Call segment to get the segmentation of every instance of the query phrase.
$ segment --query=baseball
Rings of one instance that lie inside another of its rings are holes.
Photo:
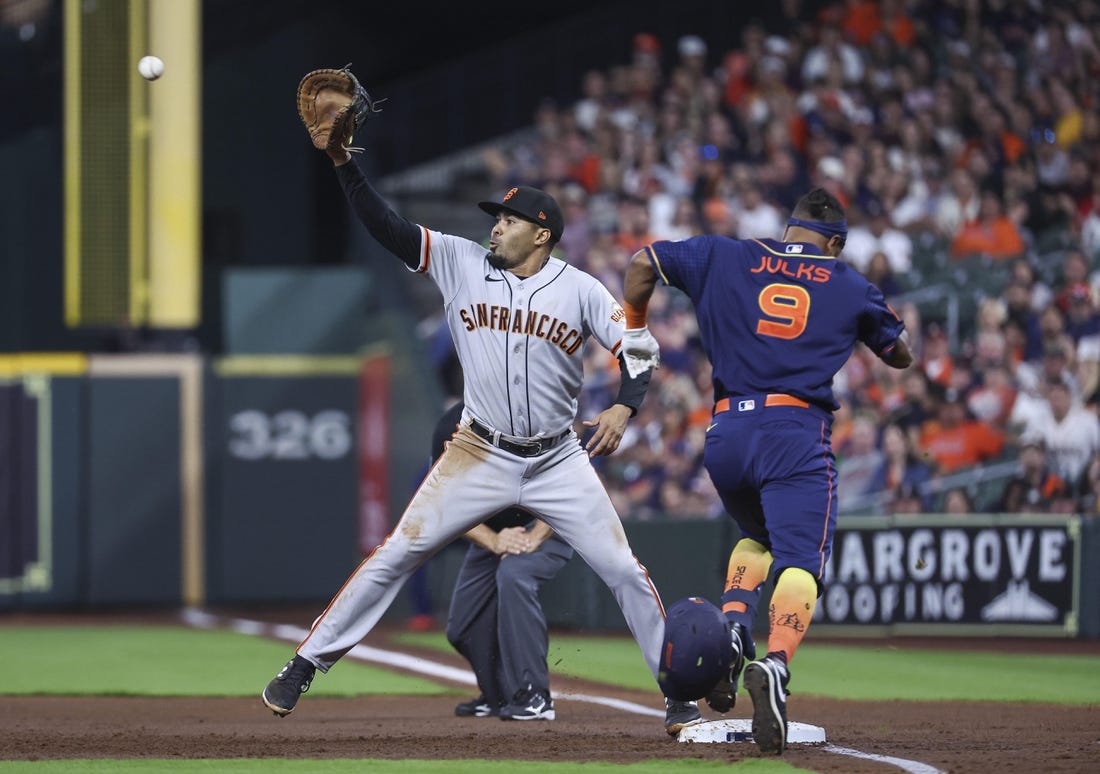
[[[138,70],[142,77],[149,81],[154,81],[163,75],[164,71],[164,63],[159,57],[148,55],[141,58],[138,65]]]

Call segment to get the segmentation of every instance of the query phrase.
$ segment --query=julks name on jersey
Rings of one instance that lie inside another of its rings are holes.
[[[830,269],[820,265],[808,262],[798,262],[793,268],[786,258],[770,256],[761,256],[759,265],[749,271],[754,274],[765,272],[784,275],[789,277],[821,283],[828,282],[831,276]]]

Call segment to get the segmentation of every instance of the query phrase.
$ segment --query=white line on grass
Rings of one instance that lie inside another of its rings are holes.
[[[470,671],[449,666],[418,657],[359,644],[352,648],[347,655],[357,660],[397,667],[436,678],[441,678],[466,685],[476,685],[476,679]],[[227,628],[237,632],[257,636],[268,636],[294,643],[301,642],[309,633],[307,629],[288,625],[276,625],[245,619],[225,618],[192,608],[185,608],[180,617],[187,625],[203,629]],[[826,744],[822,749],[831,753],[876,761],[896,766],[909,774],[946,774],[933,766],[910,760],[861,752],[857,750]],[[591,703],[651,717],[664,717],[664,711],[627,701],[606,697],[564,692],[555,694],[558,698]]]
[[[867,753],[852,749],[826,744],[822,749],[833,753],[895,765],[910,774],[945,774],[943,771],[927,764],[900,758]]]

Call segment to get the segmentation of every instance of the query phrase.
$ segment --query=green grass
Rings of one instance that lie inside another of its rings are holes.
[[[0,661],[17,666],[7,672],[0,694],[235,696],[256,696],[293,653],[293,646],[233,632],[200,630],[166,626],[25,627],[0,628]],[[318,674],[311,688],[311,695],[348,696],[376,693],[434,695],[454,692],[428,679],[409,677],[347,660],[338,664],[339,680]]]
[[[292,646],[237,633],[161,626],[27,627],[4,627],[0,633],[0,659],[19,668],[10,671],[0,694],[250,696],[258,693],[292,653]],[[1100,705],[1100,657],[1080,655],[1047,656],[878,647],[866,642],[849,646],[808,642],[799,652],[793,665],[791,689],[796,694],[856,700],[975,700]],[[554,635],[551,639],[548,659],[553,673],[640,690],[656,689],[634,640],[620,636],[585,637]],[[314,695],[341,696],[384,693],[435,695],[457,692],[424,678],[409,677],[347,659],[338,665],[339,680],[319,674],[312,689]],[[441,633],[402,633],[398,642],[450,652],[451,648]]]
[[[1076,655],[1033,655],[981,652],[824,645],[808,644],[800,649],[793,664],[791,690],[799,693],[860,700],[975,700],[1009,702],[1047,702],[1072,705],[1100,705],[1100,657]]]
[[[973,700],[1015,702],[1046,702],[1077,705],[1100,705],[1100,656],[1046,656],[959,651],[876,647],[867,643],[845,646],[806,643],[799,651],[792,665],[791,691],[798,695],[810,695],[853,700]],[[636,645],[628,637],[592,637],[552,636],[548,660],[552,672],[630,688],[649,689],[655,685]],[[405,633],[398,636],[401,642],[450,651],[444,636],[433,633]]]
[[[655,689],[655,684],[640,650],[631,638],[564,636],[551,637],[548,658],[552,671],[568,676],[644,690]]]
[[[635,689],[648,690],[656,688],[655,683],[636,644],[629,637],[611,636],[575,636],[554,634],[549,640],[548,660],[552,673]],[[412,646],[432,648],[440,651],[453,653],[453,649],[441,633],[415,633],[409,632],[396,635],[397,641]]]
[[[98,626],[92,627],[16,626],[0,628],[0,659],[17,667],[7,674],[2,694],[255,696],[292,652],[292,646],[242,634],[167,626]],[[1100,656],[1043,656],[895,648],[865,642],[849,645],[807,643],[798,653],[791,687],[795,694],[870,700],[981,700],[1100,705]],[[0,761],[0,772],[68,773],[145,772],[227,772],[237,774],[268,772],[317,772],[321,774],[372,771],[406,774],[502,774],[531,764],[516,761],[442,760],[212,760],[96,760]],[[549,661],[554,673],[643,690],[656,690],[636,644],[626,636],[589,637],[553,635]],[[687,759],[623,765],[604,763],[538,763],[538,770],[556,774],[706,774],[718,770],[747,774],[781,774],[803,771],[781,761],[750,759],[733,763]],[[438,694],[455,692],[427,680],[401,676],[346,660],[338,666],[339,680],[319,676],[311,690],[321,695],[346,696],[371,693]],[[441,633],[399,635],[399,642],[449,651],[450,647]]]
[[[111,760],[107,759],[28,762],[0,762],[0,772],[33,772],[37,774],[107,774],[113,772],[157,772],[166,771],[178,774],[193,772],[229,772],[233,774],[258,774],[270,772],[307,772],[321,774],[360,774],[364,772],[393,772],[397,774],[508,774],[517,770],[545,772],[549,774],[568,774],[573,771],[582,774],[707,774],[711,772],[734,772],[738,774],[788,774],[808,771],[780,761],[766,760],[747,760],[731,764],[718,761],[704,761],[693,759],[675,761],[667,760],[621,765],[599,762],[542,762],[467,760],[426,761],[422,760],[352,760],[348,759],[302,760],[269,759],[255,760],[226,759],[188,760]]]

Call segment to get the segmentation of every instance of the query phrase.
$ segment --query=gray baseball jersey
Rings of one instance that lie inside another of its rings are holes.
[[[324,671],[369,633],[411,573],[443,546],[501,509],[518,505],[542,519],[583,558],[610,588],[656,679],[665,613],[647,572],[633,554],[612,502],[572,429],[583,374],[582,347],[589,335],[616,354],[621,343],[624,314],[607,289],[591,276],[553,257],[532,277],[524,278],[492,268],[485,248],[475,242],[421,228],[419,264],[411,268],[429,276],[439,285],[465,380],[464,422],[421,484],[392,533],[356,570],[317,621],[297,652]]]
[[[504,434],[526,438],[556,436],[572,425],[577,413],[577,400],[583,380],[583,344],[590,335],[616,356],[622,340],[624,312],[611,294],[596,278],[554,257],[533,277],[523,278],[492,267],[485,259],[487,249],[473,241],[424,229],[422,261],[413,271],[429,273],[443,295],[446,318],[461,363],[477,375],[466,381],[464,400],[469,416]]]

